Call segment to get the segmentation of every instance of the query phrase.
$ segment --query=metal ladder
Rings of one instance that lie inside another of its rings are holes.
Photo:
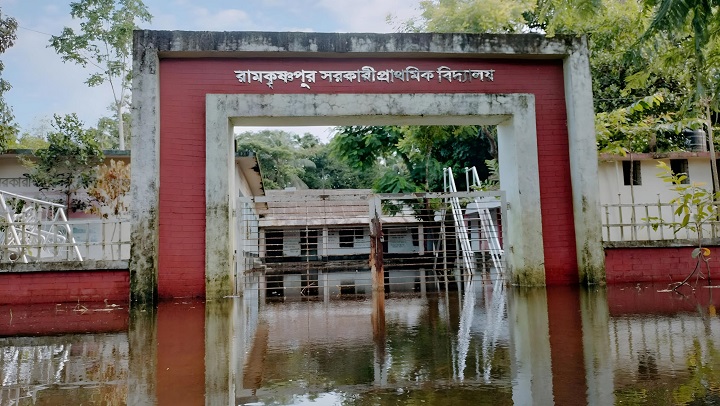
[[[458,196],[453,196],[448,198],[451,207],[458,240],[460,244],[462,260],[465,267],[471,275],[475,275],[476,263],[469,237]],[[454,179],[452,169],[448,167],[443,169],[445,192],[457,193]]]

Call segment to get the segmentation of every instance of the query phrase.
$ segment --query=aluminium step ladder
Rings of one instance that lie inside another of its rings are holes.
[[[453,196],[448,198],[451,208],[457,237],[459,242],[463,265],[470,275],[474,275],[476,268],[476,262],[468,234],[468,230],[465,222],[459,200],[458,196]],[[457,193],[454,178],[452,173],[452,169],[448,167],[443,169],[445,192]]]

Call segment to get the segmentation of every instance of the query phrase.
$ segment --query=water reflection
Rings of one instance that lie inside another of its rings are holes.
[[[277,300],[262,293],[262,279],[249,280],[245,296],[213,302],[182,300],[163,303],[155,309],[132,311],[100,304],[81,314],[58,305],[28,308],[0,308],[0,405],[79,404],[238,404],[269,405],[313,404],[324,405],[441,404],[592,404],[715,404],[720,402],[720,327],[715,308],[712,289],[699,289],[684,296],[658,292],[654,286],[617,286],[587,290],[568,288],[508,289],[501,285],[476,282],[462,286],[463,294],[444,291],[401,296],[354,296],[341,300]]]

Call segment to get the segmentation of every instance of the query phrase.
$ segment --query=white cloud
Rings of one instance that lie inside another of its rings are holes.
[[[417,0],[366,0],[362,2],[358,2],[354,0],[320,0],[318,3],[321,7],[327,9],[337,19],[340,26],[347,27],[347,32],[372,32],[385,33],[394,31],[395,27],[387,23],[386,19],[388,15],[393,15],[397,20],[402,22],[419,14]]]
[[[205,8],[195,8],[193,11],[193,24],[196,29],[205,30],[223,31],[242,30],[252,26],[252,21],[247,12],[237,9],[226,9],[215,12],[211,12]]]

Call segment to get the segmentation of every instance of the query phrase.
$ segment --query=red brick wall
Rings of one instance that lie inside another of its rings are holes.
[[[102,302],[106,299],[111,303],[127,303],[129,299],[129,274],[127,270],[103,271],[68,271],[46,272],[12,273],[0,273],[0,304],[58,303],[69,302]]]
[[[158,291],[160,297],[204,296],[205,216],[205,95],[209,93],[223,94],[364,93],[533,93],[536,98],[539,170],[547,284],[578,283],[578,278],[571,190],[563,74],[561,61],[524,61],[461,59],[291,59],[218,59],[165,59],[160,61],[160,192],[159,213],[160,231]],[[284,83],[277,81],[272,90],[264,83],[240,84],[234,76],[234,70],[356,70],[367,65],[380,69],[403,69],[410,65],[423,70],[434,70],[444,65],[454,69],[495,69],[494,82],[395,82],[389,85],[383,82],[355,83],[329,83],[318,78],[309,91],[300,87],[299,82]]]
[[[608,283],[639,282],[652,282],[665,283],[678,282],[684,279],[695,268],[696,260],[691,255],[693,247],[671,248],[655,248],[605,248],[606,262],[606,279]],[[717,258],[712,258],[713,255],[719,255],[720,250],[716,247],[710,247],[713,254],[710,259],[711,273],[718,275],[715,279],[720,280],[720,269]]]

